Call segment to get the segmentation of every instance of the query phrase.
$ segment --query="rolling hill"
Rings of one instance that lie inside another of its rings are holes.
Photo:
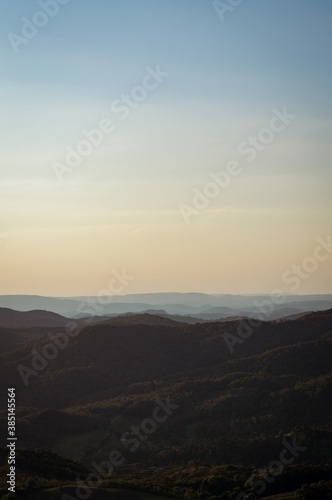
[[[52,312],[41,310],[36,310],[24,312],[14,310],[7,308],[0,308],[0,327],[18,328],[41,327],[57,327],[62,328],[68,323],[69,319]]]
[[[6,386],[15,386],[17,395],[17,416],[21,447],[33,450],[40,447],[68,459],[78,461],[89,470],[92,463],[105,461],[114,448],[122,451],[125,461],[107,487],[127,487],[155,492],[158,484],[164,496],[173,497],[187,489],[194,499],[196,489],[201,488],[207,499],[213,498],[212,475],[221,479],[216,491],[233,490],[244,484],[253,471],[265,466],[282,451],[284,440],[295,441],[306,450],[297,457],[297,482],[291,481],[292,468],[268,488],[271,495],[300,488],[304,481],[301,473],[305,463],[310,464],[310,471],[320,468],[315,478],[326,480],[325,468],[320,464],[329,462],[332,450],[331,414],[332,410],[332,376],[330,365],[332,350],[332,310],[308,314],[291,320],[263,322],[250,331],[247,320],[184,324],[167,317],[148,314],[92,319],[89,324],[82,323],[47,362],[42,369],[37,367],[45,353],[51,352],[52,335],[62,332],[57,328],[1,328],[0,407],[5,408]],[[144,422],[151,421],[158,401],[174,407],[164,423],[156,424],[151,433]],[[143,438],[136,439],[140,446],[132,453],[122,438],[134,428],[144,428]],[[34,370],[25,386],[18,370],[19,365]],[[0,413],[1,437],[6,435],[6,411]],[[225,339],[230,335],[238,339],[230,350]],[[169,488],[166,477],[171,477],[176,487]],[[227,467],[235,467],[238,472],[231,473]],[[180,469],[184,476],[176,476]],[[208,468],[201,471],[202,463]]]

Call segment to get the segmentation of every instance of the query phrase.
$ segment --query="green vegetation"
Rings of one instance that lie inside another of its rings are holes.
[[[332,500],[332,481],[319,481],[321,482],[310,484],[311,485],[306,484],[302,486],[300,490],[298,490],[296,497],[297,500]]]
[[[79,479],[84,482],[97,464],[108,460],[111,452],[118,449],[124,459],[123,464],[115,467],[110,477],[104,478],[98,495],[107,495],[113,487],[119,496],[125,490],[166,497],[193,500],[219,500],[236,498],[241,492],[247,492],[250,498],[281,498],[304,500],[308,498],[330,498],[332,443],[331,413],[332,407],[332,377],[330,366],[332,347],[332,310],[308,315],[294,321],[264,323],[230,354],[223,337],[226,332],[236,334],[239,322],[188,325],[110,324],[92,324],[82,329],[48,366],[25,387],[17,374],[17,365],[31,363],[31,346],[40,352],[49,339],[26,331],[2,330],[3,345],[11,346],[1,354],[0,385],[15,378],[17,390],[17,423],[19,431],[18,468],[18,485],[22,499],[30,490],[31,499],[54,494],[56,488],[67,488]],[[164,402],[168,399],[179,407],[164,421],[158,422],[152,432],[141,432],[135,451],[122,439],[125,432],[133,433],[132,428],[141,428],[142,422],[151,418],[158,398]],[[278,460],[286,441],[305,448],[274,477],[269,469],[270,462]],[[5,496],[6,448],[1,448],[0,485]],[[0,412],[1,436],[6,435],[6,412]],[[258,495],[257,481],[264,481],[264,491]],[[34,486],[26,482],[32,476],[36,482]]]

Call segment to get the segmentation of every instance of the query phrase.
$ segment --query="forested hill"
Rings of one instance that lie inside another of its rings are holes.
[[[297,457],[296,465],[306,462],[315,466],[329,461],[332,454],[332,376],[330,365],[332,350],[332,310],[310,314],[292,321],[265,322],[240,337],[247,323],[238,321],[189,325],[180,323],[160,324],[156,318],[145,315],[133,322],[133,318],[105,321],[79,327],[70,338],[57,328],[42,329],[0,329],[0,342],[2,346],[0,377],[2,399],[8,385],[16,387],[18,424],[21,446],[28,448],[45,448],[65,457],[78,460],[89,469],[92,460],[105,460],[113,448],[123,449],[121,436],[133,426],[138,426],[152,415],[157,401],[169,401],[176,407],[165,423],[158,425],[156,432],[141,443],[138,451],[127,456],[125,465],[119,472],[128,478],[156,474],[160,478],[167,469],[171,475],[179,470],[186,471],[189,461],[195,469],[203,464],[215,471],[223,464],[247,468],[263,467],[280,454],[285,439],[294,440],[306,450]],[[37,371],[34,356],[41,356],[51,342],[52,336],[65,344],[52,359],[48,359],[45,366]],[[18,370],[19,366],[34,370],[25,386]],[[0,420],[5,436],[6,414],[3,410]],[[238,340],[229,348],[229,338]]]

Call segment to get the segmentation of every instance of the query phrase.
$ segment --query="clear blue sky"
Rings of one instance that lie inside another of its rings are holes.
[[[0,234],[7,234],[0,247],[3,277],[0,293],[36,293],[52,295],[94,294],[107,283],[110,270],[124,267],[137,277],[127,292],[198,291],[217,293],[268,292],[283,285],[279,280],[284,271],[313,253],[316,237],[329,235],[331,215],[331,129],[332,101],[331,36],[332,4],[330,0],[245,0],[221,21],[211,0],[71,0],[15,52],[8,36],[10,32],[22,36],[23,17],[32,20],[41,7],[37,1],[2,0],[0,27],[1,79],[1,203]],[[186,225],[178,206],[192,205],[193,189],[202,189],[209,180],[209,172],[221,170],[233,158],[244,166],[239,176]],[[67,146],[75,148],[83,138],[82,130],[92,130],[106,117],[113,121],[114,129],[60,184],[52,166],[55,161],[64,163]],[[269,124],[274,108],[284,108],[297,117],[250,163],[237,151],[240,143]],[[158,66],[169,75],[123,121],[111,109],[111,103],[142,83],[148,69]],[[332,268],[329,260],[304,282],[298,293],[331,292],[327,270]],[[64,284],[63,273],[70,279]]]

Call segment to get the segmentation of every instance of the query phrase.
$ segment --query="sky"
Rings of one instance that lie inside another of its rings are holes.
[[[276,289],[293,292],[283,276],[301,266],[298,294],[332,293],[332,257],[316,261],[317,237],[327,241],[331,232],[331,156],[332,104],[331,32],[332,8],[331,0],[222,0],[38,0],[1,0],[0,41],[1,148],[0,219],[0,294],[33,294],[53,296],[95,295],[107,289],[114,272],[132,276],[124,281],[122,293],[180,292],[231,293],[270,293]]]

